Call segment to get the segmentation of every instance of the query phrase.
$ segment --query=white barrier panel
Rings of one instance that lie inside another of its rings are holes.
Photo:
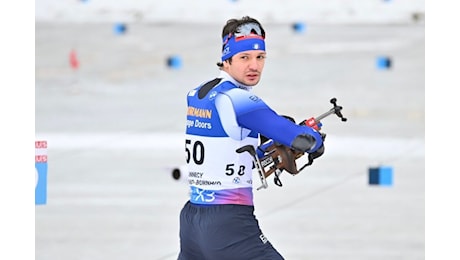
[[[244,15],[248,15],[258,18],[263,24],[272,23],[289,23],[297,21],[305,21],[311,23],[405,23],[412,22],[414,16],[423,17],[425,12],[425,0],[405,0],[401,1],[381,0],[368,1],[358,0],[291,0],[287,1],[271,0],[250,0],[246,1],[216,0],[212,1],[204,0],[184,1],[180,0],[158,1],[145,0],[125,1],[100,0],[96,1],[75,1],[41,0],[36,2],[35,9],[35,21],[40,22],[76,22],[80,23],[97,22],[109,22],[122,21],[130,23],[134,22],[167,23],[216,23],[221,24],[231,17],[240,17]]]

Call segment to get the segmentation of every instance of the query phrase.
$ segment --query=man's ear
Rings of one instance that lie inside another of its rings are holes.
[[[229,60],[229,59],[225,60],[223,63],[223,67],[224,69],[228,69],[231,64]]]

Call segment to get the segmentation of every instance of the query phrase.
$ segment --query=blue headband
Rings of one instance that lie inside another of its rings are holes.
[[[222,62],[230,58],[234,55],[240,52],[252,50],[260,50],[265,51],[265,43],[263,37],[253,34],[250,35],[236,38],[234,35],[226,36],[223,39],[224,47],[222,53]]]

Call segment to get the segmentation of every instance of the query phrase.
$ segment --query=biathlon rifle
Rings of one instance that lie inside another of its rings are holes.
[[[268,187],[266,178],[274,173],[275,175],[274,181],[277,186],[283,186],[279,178],[282,171],[285,170],[291,174],[295,175],[302,171],[306,167],[313,163],[313,159],[309,157],[309,161],[301,167],[297,168],[296,160],[303,156],[305,152],[292,149],[291,148],[268,139],[268,141],[264,141],[258,148],[258,149],[265,144],[268,148],[263,149],[264,153],[263,157],[259,158],[254,147],[250,145],[243,146],[235,151],[239,153],[249,152],[253,158],[253,160],[262,184],[257,190]],[[318,131],[320,131],[322,126],[321,120],[333,114],[337,115],[344,123],[348,120],[341,114],[342,106],[337,105],[337,98],[333,98],[329,101],[333,106],[330,110],[316,117],[312,117],[303,121],[298,125],[305,125],[313,128]],[[326,135],[321,132],[324,141]]]

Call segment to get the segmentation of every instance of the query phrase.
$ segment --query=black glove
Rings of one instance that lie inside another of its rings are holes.
[[[320,133],[322,137],[323,141],[323,144],[314,152],[308,154],[308,161],[307,165],[311,165],[313,162],[313,160],[323,155],[324,153],[325,148],[324,147],[324,143],[326,136],[326,134],[322,133]]]
[[[308,157],[310,163],[311,160],[311,162],[315,159],[323,155],[324,151],[324,143],[314,152],[309,154]]]

